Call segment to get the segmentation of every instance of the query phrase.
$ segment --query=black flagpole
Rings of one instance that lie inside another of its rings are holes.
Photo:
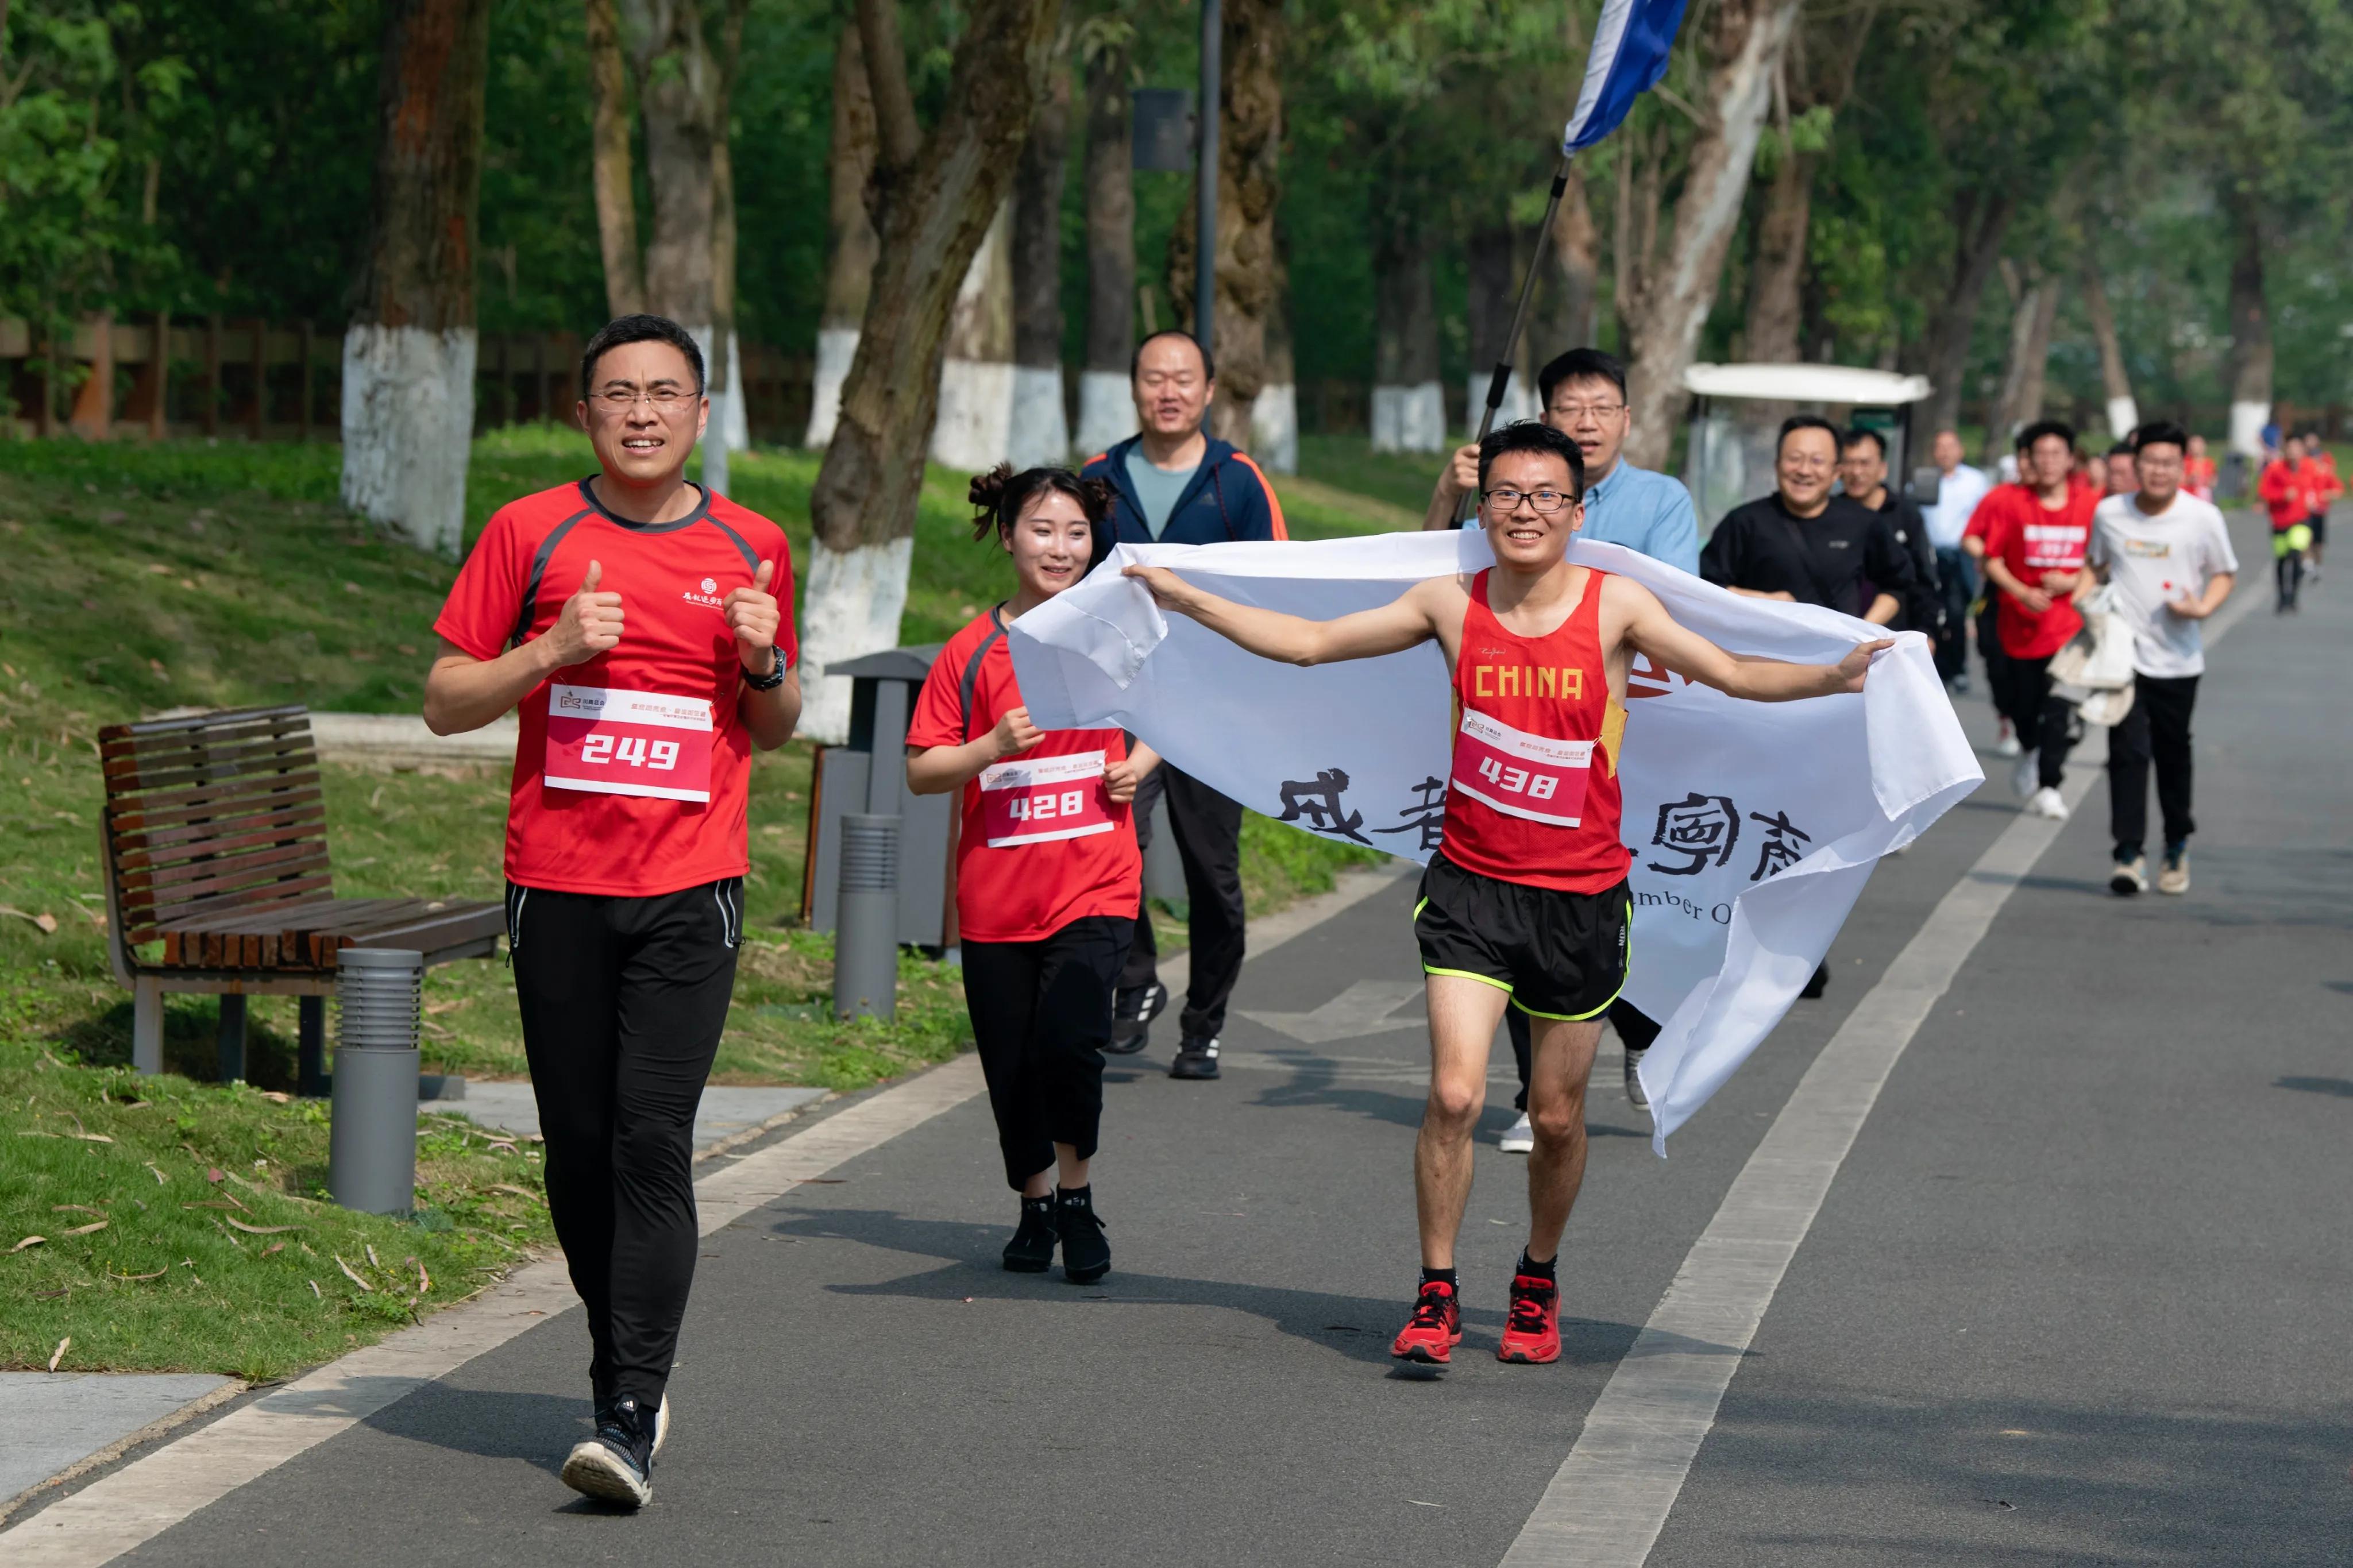
[[[1570,165],[1570,154],[1564,153],[1551,183],[1547,203],[1520,291],[1505,344],[1493,371],[1484,407],[1474,440],[1482,441],[1491,432],[1504,400],[1550,230],[1566,191]],[[1477,506],[1479,499],[1475,492],[1466,491],[1458,504],[1456,525],[1465,524]]]

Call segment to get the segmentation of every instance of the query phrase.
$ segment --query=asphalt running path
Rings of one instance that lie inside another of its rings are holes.
[[[1426,1045],[1410,1026],[1311,1044],[1238,1017],[1222,1083],[1175,1084],[1157,1073],[1174,1037],[1113,1075],[1097,1190],[1116,1258],[1097,1288],[1003,1274],[995,1258],[1010,1222],[984,1102],[973,1099],[706,1237],[654,1507],[632,1520],[590,1512],[554,1479],[564,1450],[586,1428],[585,1336],[571,1313],[513,1339],[207,1507],[124,1559],[155,1563],[305,1563],[365,1548],[417,1563],[646,1562],[863,1563],[1498,1563],[1512,1548],[1599,1395],[1817,1052],[1943,897],[2016,817],[2000,769],[1987,788],[1875,876],[1835,951],[1830,997],[1800,1007],[1658,1163],[1602,1058],[1592,1107],[1593,1160],[1564,1253],[1566,1359],[1553,1368],[1504,1368],[1491,1357],[1523,1218],[1521,1160],[1494,1152],[1510,1093],[1497,1081],[1462,1245],[1469,1336],[1442,1381],[1396,1376],[1385,1352],[1413,1287],[1410,1157]],[[2233,630],[2200,694],[2201,832],[2191,898],[2120,904],[2104,891],[2105,800],[2097,789],[2008,904],[1898,1064],[1774,1298],[1649,1560],[1653,1563],[2338,1562],[2353,1529],[2347,1134],[2353,1127],[2353,842],[2343,767],[2353,590],[2325,584],[2294,621],[2260,613]],[[1398,883],[1250,965],[1238,1009],[1313,1016],[1361,984],[1411,975],[1410,883]]]

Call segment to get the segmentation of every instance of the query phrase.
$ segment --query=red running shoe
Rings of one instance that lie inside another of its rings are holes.
[[[1561,1352],[1558,1321],[1559,1292],[1556,1282],[1521,1273],[1512,1280],[1507,1323],[1497,1352],[1498,1360],[1507,1363],[1532,1364],[1548,1363],[1556,1361]]]
[[[1392,1343],[1393,1357],[1426,1364],[1445,1365],[1451,1361],[1451,1347],[1461,1340],[1461,1315],[1453,1287],[1440,1280],[1423,1284],[1409,1322]]]

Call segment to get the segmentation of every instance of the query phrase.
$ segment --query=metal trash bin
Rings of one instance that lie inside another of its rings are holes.
[[[340,1205],[362,1212],[399,1215],[413,1211],[419,1078],[418,1031],[424,955],[413,950],[349,948],[338,952],[338,1030],[332,1074],[329,1185],[331,1196]]]

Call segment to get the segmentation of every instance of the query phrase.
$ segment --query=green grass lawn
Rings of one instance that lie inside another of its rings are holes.
[[[70,1335],[62,1367],[200,1368],[259,1378],[320,1360],[403,1321],[473,1290],[522,1248],[548,1240],[533,1149],[492,1146],[465,1124],[431,1118],[420,1159],[420,1221],[357,1216],[324,1204],[325,1108],[284,1099],[294,1076],[294,1002],[251,1000],[247,1087],[213,1085],[215,1001],[175,995],[166,1010],[166,1077],[141,1081],[128,1072],[131,1005],[105,960],[96,730],[169,707],[300,701],[320,710],[414,712],[454,563],[387,541],[338,505],[336,448],[232,442],[98,447],[58,441],[0,444],[0,1366],[39,1366]],[[955,1055],[969,1037],[956,971],[917,955],[902,959],[899,1016],[892,1024],[829,1020],[830,938],[798,928],[811,750],[798,742],[754,763],[747,937],[715,1079],[860,1089]],[[380,773],[331,765],[323,771],[337,894],[499,897],[504,772]],[[1010,586],[1002,555],[970,541],[958,477],[934,470],[923,494],[904,638],[941,639]],[[426,1068],[488,1078],[525,1076],[512,988],[502,963],[470,961],[436,969],[427,982]],[[591,465],[578,436],[547,428],[501,432],[477,443],[469,482],[476,526],[504,499],[580,476]],[[1253,911],[1326,889],[1343,867],[1375,858],[1249,816],[1242,872]],[[739,500],[783,523],[805,568],[814,453],[738,454],[732,485]],[[1313,480],[1280,483],[1295,533],[1312,538],[1410,525],[1379,500]],[[377,1289],[363,1292],[336,1268],[337,1255]]]

